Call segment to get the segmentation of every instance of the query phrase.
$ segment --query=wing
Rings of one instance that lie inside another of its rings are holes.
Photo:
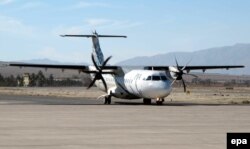
[[[243,68],[246,66],[240,65],[223,65],[219,66],[185,66],[187,67],[183,66],[179,66],[180,69],[184,68],[184,70],[186,70],[188,72],[192,70],[202,70],[204,72],[208,69],[226,69],[226,70],[234,68]],[[169,66],[145,66],[144,69],[149,70],[169,70]]]
[[[80,72],[91,73],[95,73],[96,71],[97,70],[90,67],[92,66],[84,65],[62,65],[46,64],[35,64],[19,63],[9,63],[9,66],[14,66],[22,68],[23,67],[28,67],[39,68],[50,69],[48,68],[57,69],[61,69],[63,71],[67,69],[74,70],[76,70]],[[103,70],[103,74],[108,73],[120,74],[121,68],[117,66],[106,66],[102,68]]]
[[[78,70],[79,72],[92,73],[97,72],[94,70],[89,68],[91,67],[87,65],[63,65],[45,64],[34,64],[16,63],[10,63],[9,66],[14,66],[22,68],[23,67],[27,67],[42,68],[49,69],[47,68],[59,69],[66,70],[64,69]],[[204,72],[208,69],[225,69],[240,68],[244,68],[244,66],[242,65],[223,65],[219,66],[187,66],[183,69],[186,70],[188,72],[192,70],[201,70]],[[106,66],[102,68],[103,70],[103,74],[112,72],[117,75],[124,75],[124,71],[123,71],[122,67],[118,66]],[[147,70],[169,70],[169,67],[171,66],[144,66],[144,69]],[[181,69],[185,66],[179,66],[180,70]]]
[[[62,69],[70,69],[83,70],[87,70],[87,66],[77,65],[61,65],[45,64],[27,64],[23,63],[25,64],[19,63],[10,63],[9,66],[13,66],[22,67],[20,68],[24,67],[28,67],[43,68],[47,68]]]
[[[223,66],[186,66],[184,70],[188,71],[188,72],[192,70],[202,70],[204,72],[208,69],[225,69],[227,70],[235,68],[244,68],[244,66],[242,65],[225,65]],[[179,69],[183,68],[183,66],[178,66],[181,68]]]

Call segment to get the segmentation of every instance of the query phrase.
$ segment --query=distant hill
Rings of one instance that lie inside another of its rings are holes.
[[[242,69],[237,69],[225,71],[210,71],[208,72],[219,73],[235,74],[240,75],[244,74],[249,75],[250,73],[250,44],[236,44],[232,46],[219,47],[202,50],[191,52],[174,52],[162,54],[146,57],[147,56],[136,57],[126,60],[117,63],[117,65],[126,66],[133,66],[138,65],[142,66],[147,65],[158,65],[162,66],[171,65],[175,65],[175,61],[174,59],[176,55],[176,57],[179,63],[179,65],[185,65],[188,61],[192,61],[188,64],[191,65],[245,65],[246,67]]]
[[[60,62],[51,60],[46,58],[44,59],[37,59],[25,60],[21,60],[17,62],[29,63],[42,64],[60,64]]]
[[[81,65],[86,65],[88,64],[83,62],[81,63],[66,62],[62,62],[51,60],[46,58],[44,59],[37,59],[25,60],[21,60],[17,62],[27,63],[42,64],[67,64],[70,65],[68,64]]]

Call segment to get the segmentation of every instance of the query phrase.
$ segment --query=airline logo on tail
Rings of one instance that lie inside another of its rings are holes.
[[[93,52],[95,61],[99,67],[100,66],[103,64],[104,60],[104,56],[101,50],[99,42],[98,35],[95,31],[94,33],[92,34],[97,36],[92,36],[93,48]]]

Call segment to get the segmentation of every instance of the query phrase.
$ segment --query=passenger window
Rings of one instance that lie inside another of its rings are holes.
[[[159,78],[161,77],[159,76],[153,76],[152,79],[153,80],[157,81],[162,79]]]
[[[151,76],[149,76],[145,79],[147,80],[151,80]]]
[[[165,81],[166,80],[167,80],[166,76],[161,76],[161,80]]]

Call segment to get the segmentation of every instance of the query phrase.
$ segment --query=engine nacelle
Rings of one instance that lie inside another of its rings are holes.
[[[171,66],[169,66],[169,71],[170,75],[174,81],[175,80],[177,79],[178,81],[178,74],[179,70],[175,67]]]

